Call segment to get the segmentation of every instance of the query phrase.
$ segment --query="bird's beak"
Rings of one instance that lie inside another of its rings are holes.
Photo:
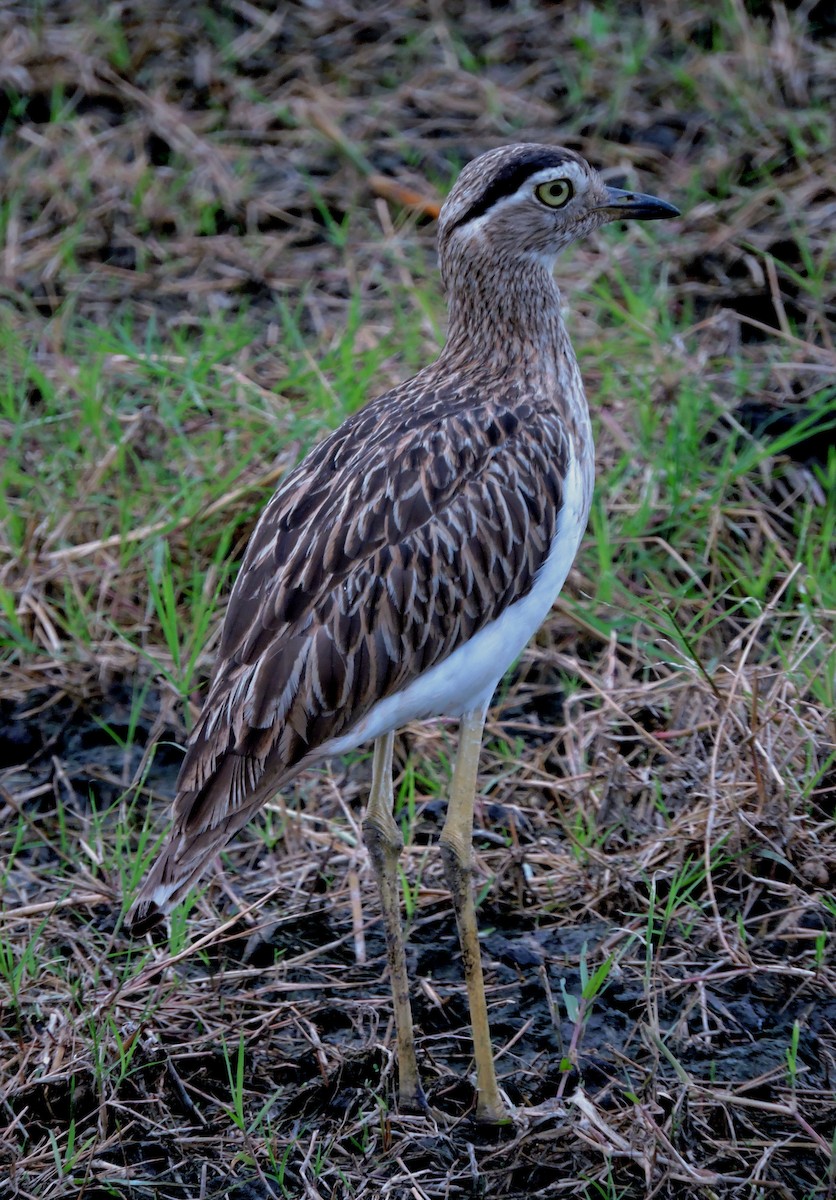
[[[679,216],[680,212],[676,207],[665,201],[650,195],[628,191],[612,187],[606,187],[607,203],[597,206],[597,210],[605,212],[610,220],[616,220],[632,218],[643,220],[657,220]]]

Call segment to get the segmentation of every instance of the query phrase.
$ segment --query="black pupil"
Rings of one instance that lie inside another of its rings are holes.
[[[542,188],[541,194],[545,200],[556,205],[563,203],[568,199],[569,189],[566,181],[560,180],[545,183]]]

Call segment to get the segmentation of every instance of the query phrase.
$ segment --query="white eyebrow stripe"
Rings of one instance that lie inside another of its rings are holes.
[[[515,192],[506,195],[499,199],[483,214],[466,222],[468,228],[479,229],[486,220],[502,208],[530,200],[535,188],[545,183],[568,178],[574,189],[574,197],[584,194],[587,184],[587,177],[575,169],[575,164],[565,163],[558,166],[545,168],[530,174]]]

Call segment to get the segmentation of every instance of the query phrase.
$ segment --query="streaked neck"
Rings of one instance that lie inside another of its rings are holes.
[[[522,368],[527,376],[540,371],[549,376],[561,363],[564,370],[567,359],[575,359],[560,310],[560,296],[548,265],[528,259],[503,263],[474,257],[463,263],[453,263],[445,273],[448,286],[448,334],[442,357],[451,366],[478,361],[485,366],[495,365],[505,371]]]

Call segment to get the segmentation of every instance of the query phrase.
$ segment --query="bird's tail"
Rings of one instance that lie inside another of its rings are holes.
[[[126,925],[132,936],[141,936],[162,922],[173,907],[185,898],[202,873],[211,858],[227,840],[222,834],[197,855],[193,846],[187,847],[184,855],[183,837],[178,837],[175,829],[152,867],[126,916]]]
[[[126,916],[126,926],[132,935],[141,936],[164,920],[170,909],[183,900],[202,874],[209,862],[250,818],[275,789],[275,784],[257,784],[248,795],[241,786],[241,774],[248,772],[239,756],[229,753],[219,764],[217,770],[197,789],[180,791],[174,805],[174,826]]]

